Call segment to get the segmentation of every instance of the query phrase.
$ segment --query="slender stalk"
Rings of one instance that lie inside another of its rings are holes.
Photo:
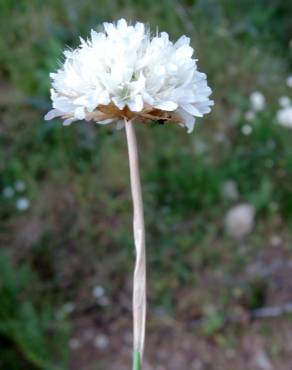
[[[145,241],[145,231],[143,205],[139,167],[137,144],[133,122],[129,120],[125,119],[125,124],[128,148],[131,187],[133,206],[133,227],[136,255],[136,259],[133,283],[133,370],[141,370],[144,347],[146,312],[146,264]]]

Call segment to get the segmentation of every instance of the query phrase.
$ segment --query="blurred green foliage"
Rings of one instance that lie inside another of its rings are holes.
[[[17,269],[13,267],[10,260],[5,254],[0,254],[0,334],[1,350],[0,367],[19,370],[24,368],[50,370],[64,369],[67,360],[63,345],[66,342],[68,329],[62,321],[55,318],[56,309],[52,303],[44,302],[35,285],[37,280],[28,266],[24,266]],[[17,349],[19,356],[14,356]]]

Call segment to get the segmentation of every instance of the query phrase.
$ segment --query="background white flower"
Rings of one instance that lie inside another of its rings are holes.
[[[265,99],[264,95],[260,92],[259,91],[255,91],[250,95],[250,99],[251,105],[253,110],[257,112],[258,111],[262,111],[265,107]]]
[[[241,129],[241,132],[245,135],[250,135],[252,132],[252,127],[250,125],[246,124],[247,125],[243,125]]]
[[[288,107],[283,108],[278,111],[276,117],[278,124],[285,127],[292,128],[292,106],[288,106]]]
[[[16,202],[16,206],[17,210],[22,211],[23,211],[27,210],[30,206],[30,202],[28,198],[24,197],[20,197]]]
[[[282,107],[289,107],[287,106],[291,105],[291,101],[289,97],[287,96],[283,96],[279,98],[279,105]]]
[[[286,80],[288,87],[292,87],[292,75],[290,75],[289,77],[288,75],[287,82]]]
[[[51,94],[53,108],[44,118],[48,120],[57,117],[63,117],[65,126],[77,120],[91,120],[103,124],[118,122],[124,118],[132,119],[138,117],[142,120],[159,120],[176,122],[185,126],[191,133],[195,122],[195,117],[200,117],[209,112],[213,102],[209,98],[211,90],[207,84],[206,74],[197,71],[197,60],[192,58],[194,50],[190,45],[190,39],[183,35],[176,43],[170,41],[167,33],[162,32],[151,38],[150,33],[141,22],[131,26],[122,18],[116,24],[104,23],[104,32],[91,31],[91,38],[87,40],[81,39],[81,44],[77,49],[64,51],[65,59],[63,66],[55,73],[51,73],[52,85]]]

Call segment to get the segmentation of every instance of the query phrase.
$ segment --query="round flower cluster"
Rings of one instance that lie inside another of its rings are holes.
[[[63,65],[56,73],[51,73],[52,84],[51,97],[53,104],[53,108],[44,118],[48,120],[57,117],[64,119],[64,125],[68,125],[75,121],[84,119],[104,124],[116,122],[122,127],[124,119],[133,119],[138,118],[141,122],[152,120],[163,122],[174,122],[186,127],[189,133],[193,129],[196,117],[201,117],[210,111],[213,101],[209,99],[211,91],[207,84],[206,75],[197,70],[197,60],[192,58],[194,50],[190,45],[190,39],[184,36],[174,43],[170,41],[167,33],[162,32],[151,38],[150,32],[141,22],[129,26],[125,20],[121,19],[116,24],[104,23],[104,32],[91,31],[91,38],[86,41],[82,39],[79,48],[64,51],[65,59]]]

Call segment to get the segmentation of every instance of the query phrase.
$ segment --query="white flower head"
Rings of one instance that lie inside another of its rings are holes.
[[[210,112],[213,101],[209,99],[211,90],[207,83],[206,75],[197,70],[197,60],[192,57],[194,51],[190,44],[190,39],[184,35],[174,43],[170,41],[167,33],[161,32],[152,37],[149,30],[141,22],[130,26],[123,18],[116,23],[104,23],[104,31],[98,33],[92,30],[90,39],[82,40],[80,46],[74,50],[68,50],[64,52],[65,59],[61,68],[55,73],[51,73],[52,84],[51,95],[53,108],[44,118],[48,120],[57,117],[64,119],[64,125],[68,125],[75,121],[84,119],[102,124],[113,122],[119,123],[125,119],[138,119],[143,122],[154,120],[164,122],[176,122],[186,127],[190,133],[193,129],[196,117],[201,117],[205,114]]]
[[[292,128],[292,106],[287,106],[287,107],[280,109],[277,113],[276,117],[278,124],[285,127]]]
[[[258,91],[254,91],[250,96],[250,100],[252,108],[255,112],[262,111],[265,107],[265,99],[264,95],[260,92]]]

